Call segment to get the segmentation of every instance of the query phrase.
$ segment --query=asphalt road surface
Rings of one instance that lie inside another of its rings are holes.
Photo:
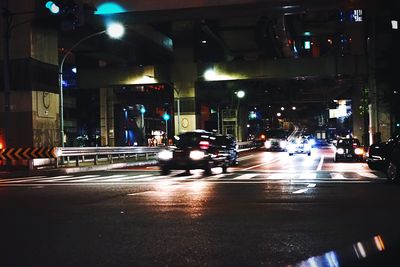
[[[226,175],[216,167],[212,176],[205,176],[201,170],[193,170],[189,176],[181,171],[173,171],[169,176],[161,176],[156,167],[146,167],[97,172],[0,179],[0,266],[297,266],[314,266],[298,264],[308,258],[378,237],[383,243],[399,234],[400,217],[398,212],[400,200],[400,186],[385,181],[384,174],[369,170],[365,163],[333,163],[332,149],[313,149],[311,156],[297,155],[290,157],[284,152],[249,151],[241,155],[239,167],[231,168]],[[355,251],[357,255],[364,255],[357,244]]]

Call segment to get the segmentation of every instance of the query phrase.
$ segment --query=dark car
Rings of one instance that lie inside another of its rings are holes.
[[[205,131],[195,131],[191,132],[186,132],[174,137],[174,141],[175,147],[161,151],[158,155],[158,159],[162,175],[169,174],[172,169],[189,171],[192,169],[203,169],[207,175],[211,175],[211,168],[216,167],[222,167],[224,173],[226,173],[229,166],[237,165],[238,161],[237,162],[238,155],[236,142],[233,137]]]
[[[287,133],[282,129],[271,129],[265,132],[265,140],[264,144],[265,148],[269,151],[286,151],[287,141]]]
[[[394,180],[399,181],[400,175],[399,166],[400,168],[400,134],[397,134],[392,137],[386,142],[376,144],[372,144],[369,149],[368,153],[367,162],[369,167],[373,170],[378,170],[382,171],[386,173],[389,180]]]
[[[364,157],[364,151],[363,147],[361,147],[359,140],[355,138],[342,138],[337,141],[336,146],[334,157],[334,161],[337,162],[342,160],[363,161]]]

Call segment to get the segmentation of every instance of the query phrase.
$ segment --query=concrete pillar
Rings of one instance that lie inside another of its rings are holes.
[[[5,104],[4,84],[1,84],[0,99],[0,128],[4,127],[4,119],[8,118],[8,142],[7,147],[54,146],[60,144],[59,127],[59,113],[58,76],[58,47],[57,30],[35,21],[32,13],[22,15],[14,15],[10,38],[10,71],[11,75],[10,102],[10,112],[5,113],[4,102]],[[8,8],[12,14],[29,11],[34,11],[39,1],[29,0],[10,0]]]
[[[115,146],[114,112],[114,93],[112,89],[108,88],[100,88],[100,117],[101,139],[101,146]]]
[[[174,97],[176,104],[179,96],[180,108],[180,121],[178,121],[177,107],[175,104],[175,115],[174,119],[175,123],[175,133],[178,133],[178,124],[181,132],[191,131],[197,128],[199,116],[196,111],[196,102],[195,81],[197,80],[198,72],[197,64],[195,63],[193,46],[194,36],[194,27],[193,22],[182,21],[184,22],[177,22],[173,23],[174,56],[174,62],[171,68],[171,77],[175,87]]]

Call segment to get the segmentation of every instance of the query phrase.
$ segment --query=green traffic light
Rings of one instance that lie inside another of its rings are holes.
[[[45,5],[46,8],[49,9],[52,14],[58,14],[60,11],[60,7],[53,2],[52,1],[48,1]]]

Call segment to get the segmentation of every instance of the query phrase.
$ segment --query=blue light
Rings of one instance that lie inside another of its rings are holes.
[[[144,106],[142,106],[140,110],[140,111],[142,114],[146,112],[146,110]]]
[[[97,11],[94,13],[97,15],[108,15],[113,14],[126,12],[126,11],[123,7],[116,3],[110,2],[106,2],[97,7]]]
[[[168,113],[164,113],[163,118],[166,122],[167,121],[170,119],[170,115]]]
[[[50,10],[51,13],[54,14],[58,14],[60,11],[60,7],[55,4],[55,3],[51,1],[47,1],[49,2],[46,2],[45,7]]]

